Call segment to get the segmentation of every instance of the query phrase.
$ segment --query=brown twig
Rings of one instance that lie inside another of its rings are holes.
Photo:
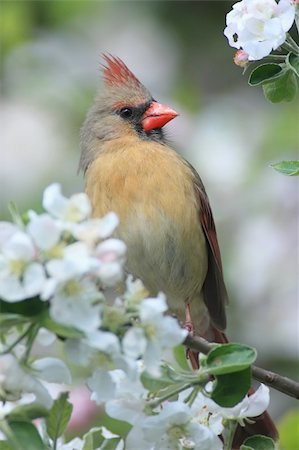
[[[287,395],[294,398],[299,399],[299,383],[293,380],[273,372],[268,371],[264,369],[254,365],[252,365],[252,375],[254,379],[265,384],[266,385]],[[185,340],[184,344],[193,350],[196,350],[204,354],[206,354],[213,348],[213,344],[211,344],[203,338],[197,336],[195,337],[189,334]]]

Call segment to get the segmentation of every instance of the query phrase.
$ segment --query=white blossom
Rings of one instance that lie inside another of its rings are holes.
[[[119,220],[117,216],[114,212],[110,212],[103,217],[99,219],[90,219],[75,225],[72,229],[72,232],[75,238],[93,245],[101,239],[107,239],[115,230],[119,223]]]
[[[164,404],[162,411],[157,415],[146,418],[143,423],[142,428],[145,439],[154,444],[153,450],[166,449],[173,450],[182,448],[182,443],[187,441],[190,448],[197,450],[221,450],[223,447],[220,439],[213,432],[210,428],[204,425],[197,423],[192,420],[193,416],[190,408],[186,403],[179,401],[175,401]]]
[[[286,39],[286,33],[291,27],[295,17],[295,6],[291,0],[282,0],[277,4],[275,0],[243,0],[233,5],[233,9],[226,15],[226,22],[227,26],[223,32],[228,39],[229,45],[238,49],[242,48],[248,55],[248,60],[259,60],[271,53],[272,50],[276,50]]]
[[[91,212],[91,205],[88,196],[84,193],[80,193],[72,195],[69,199],[63,196],[61,192],[61,186],[57,183],[53,183],[45,189],[43,196],[43,205],[44,209],[54,217],[63,221],[70,222],[80,222],[83,220],[88,218]]]
[[[12,234],[6,243],[3,243],[0,255],[0,297],[9,302],[14,302],[26,299],[38,295],[41,291],[44,285],[46,279],[44,269],[40,263],[36,261],[37,255],[36,249],[32,241],[28,235],[21,230]]]
[[[98,244],[95,250],[95,255],[99,262],[99,267],[97,273],[103,284],[107,286],[114,286],[123,279],[123,266],[125,259],[126,250],[126,246],[124,242],[118,239],[110,238]]]
[[[48,408],[52,406],[53,401],[47,390],[43,385],[33,374],[35,372],[26,371],[20,366],[16,358],[11,354],[5,354],[0,356],[0,387],[1,395],[5,397],[8,400],[17,400],[21,398],[23,393],[33,393],[36,398],[36,402],[41,404]]]
[[[252,418],[256,417],[260,415],[268,408],[270,400],[269,392],[269,388],[265,385],[261,384],[257,390],[251,395],[247,396],[239,403],[233,407],[229,408],[221,407],[210,399],[207,399],[208,408],[211,412],[215,412],[219,414],[223,417],[232,420],[237,420],[240,424],[244,426],[246,418]]]
[[[56,246],[59,242],[62,231],[61,227],[56,220],[55,220],[48,214],[44,214],[38,215],[33,212],[29,212],[30,220],[27,226],[27,230],[29,234],[32,238],[35,244],[39,249],[44,250],[49,250]]]
[[[50,299],[50,314],[53,320],[62,324],[74,327],[85,332],[89,332],[98,328],[101,323],[101,306],[99,302],[102,298],[101,294],[95,284],[91,281],[87,279],[74,278],[65,282],[59,283],[55,287],[55,293]]]
[[[124,353],[130,357],[134,358],[143,357],[146,370],[154,376],[160,376],[160,369],[162,351],[166,349],[171,348],[183,342],[188,332],[180,327],[176,319],[168,316],[164,316],[164,312],[168,309],[165,298],[161,293],[157,298],[149,298],[142,301],[139,306],[140,322],[140,326],[134,326],[127,331],[123,339],[123,345]]]

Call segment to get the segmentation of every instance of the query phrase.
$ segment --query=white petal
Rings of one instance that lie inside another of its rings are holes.
[[[27,227],[28,232],[32,237],[35,243],[39,248],[43,250],[47,250],[54,246],[58,243],[61,233],[61,228],[58,224],[52,217],[47,214],[41,214],[43,215],[37,216],[30,221]]]
[[[120,345],[118,337],[114,334],[110,332],[95,331],[90,333],[87,333],[86,337],[90,346],[111,355],[115,355],[120,353]]]
[[[9,241],[14,234],[20,231],[18,227],[15,225],[9,222],[1,221],[0,224],[0,248]]]
[[[171,348],[176,346],[183,342],[189,332],[185,329],[181,328],[178,322],[175,318],[167,316],[163,318],[163,322],[161,322],[161,326],[159,328],[159,336],[160,344],[167,348],[169,347]]]
[[[47,329],[42,327],[39,330],[36,338],[39,344],[43,346],[48,346],[54,343],[56,339],[56,334],[55,334],[51,332]]]
[[[133,425],[139,418],[143,411],[144,406],[143,402],[139,399],[129,399],[123,398],[125,399],[117,399],[109,400],[106,404],[105,408],[108,415],[113,418],[120,420],[125,421]]]
[[[142,355],[146,349],[147,341],[144,335],[144,331],[140,328],[132,327],[126,333],[123,338],[122,342],[124,353],[131,358],[136,359]]]
[[[35,257],[36,252],[33,244],[29,236],[23,232],[19,231],[19,232],[13,234],[7,243],[3,245],[3,249],[2,250],[4,255],[8,258],[13,260],[30,261]]]
[[[33,297],[37,295],[42,291],[46,278],[45,272],[43,266],[38,263],[31,263],[26,269],[23,275],[23,281],[24,291],[26,296],[25,298]]]
[[[260,415],[261,414],[268,408],[270,400],[269,392],[269,388],[265,385],[261,384],[257,390],[253,395],[249,396],[249,404],[246,413],[246,417],[255,417]]]
[[[19,279],[19,278],[14,275],[10,275],[0,279],[0,297],[4,299],[6,301],[11,303],[20,301],[26,299],[26,297],[24,289]]]
[[[64,220],[68,220],[72,222],[79,222],[85,219],[90,215],[91,211],[91,205],[87,194],[83,193],[73,194],[67,204],[67,208],[65,213]]]
[[[33,369],[38,372],[37,375],[40,378],[51,383],[61,383],[70,384],[72,380],[71,379],[71,375],[69,370],[65,363],[61,360],[56,358],[50,357],[46,357],[34,361],[32,364]]]
[[[80,365],[83,367],[88,366],[94,353],[94,351],[90,348],[88,344],[81,339],[67,339],[64,343],[64,349],[68,360],[72,363],[76,365]]]
[[[161,316],[168,308],[166,301],[166,297],[162,294],[160,293],[158,297],[154,298],[148,298],[142,301],[139,308],[140,313],[140,317],[143,323],[144,322],[154,320],[155,320],[157,316]]]
[[[103,369],[99,368],[95,370],[95,371],[91,377],[87,380],[87,384],[89,388],[92,392],[91,396],[91,400],[95,401],[98,405],[114,398],[116,391],[116,383],[113,378],[111,374]]]
[[[53,183],[45,189],[43,196],[43,208],[47,211],[53,216],[57,218],[63,219],[66,214],[68,202],[68,199],[62,195],[61,190],[61,186],[57,183]]]

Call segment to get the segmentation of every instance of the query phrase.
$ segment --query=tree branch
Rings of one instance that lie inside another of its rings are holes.
[[[299,383],[286,377],[282,376],[278,374],[264,369],[254,365],[252,365],[252,377],[256,380],[265,384],[266,385],[287,395],[294,398],[299,399]],[[211,344],[203,338],[198,336],[194,337],[189,334],[183,343],[189,348],[193,350],[196,350],[204,354],[206,354],[213,348],[213,344]]]

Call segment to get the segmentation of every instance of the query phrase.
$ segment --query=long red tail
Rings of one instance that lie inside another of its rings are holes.
[[[275,425],[267,411],[260,416],[253,418],[254,423],[250,424],[248,423],[243,427],[239,425],[236,431],[233,444],[233,449],[238,450],[243,443],[245,439],[251,436],[259,434],[260,435],[264,435],[270,437],[275,440],[279,439],[278,438],[278,432]],[[209,342],[215,342],[219,343],[224,344],[229,342],[225,334],[214,327],[210,324],[209,336],[204,336],[205,338],[208,337]],[[198,361],[198,352],[189,352],[190,361],[194,370],[199,368]],[[251,395],[255,392],[253,388],[251,388],[248,394]]]

